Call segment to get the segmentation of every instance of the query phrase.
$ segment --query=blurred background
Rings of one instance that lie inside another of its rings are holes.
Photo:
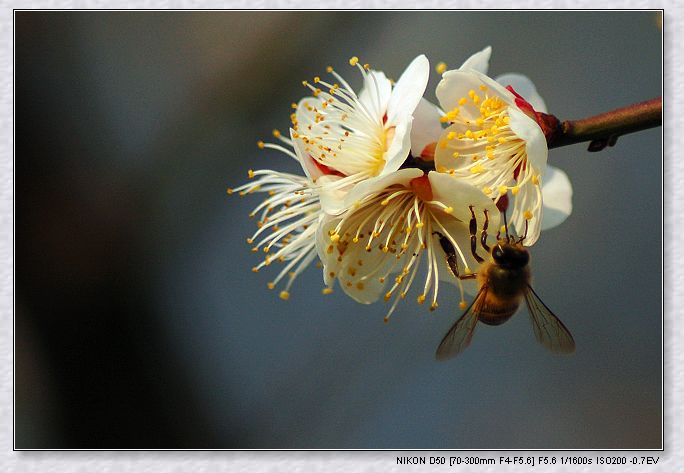
[[[457,68],[470,54],[492,44],[491,75],[521,71],[533,80],[552,113],[563,119],[580,118],[661,95],[662,74],[661,23],[658,12],[81,12],[15,12],[15,123],[16,137],[15,448],[460,448],[464,449],[661,448],[661,341],[661,128],[619,138],[616,147],[588,154],[585,143],[550,151],[549,162],[567,172],[574,185],[574,212],[562,226],[545,232],[531,251],[536,290],[574,334],[578,352],[568,357],[551,355],[536,343],[525,311],[498,327],[480,325],[469,350],[451,362],[436,363],[433,350],[459,314],[457,294],[441,291],[440,309],[431,314],[408,298],[385,326],[383,303],[360,306],[339,291],[323,298],[321,275],[313,267],[299,278],[287,303],[265,287],[276,271],[250,272],[257,259],[245,242],[255,222],[246,217],[261,197],[227,197],[225,190],[246,181],[248,168],[270,168],[298,172],[292,159],[255,147],[276,128],[287,129],[291,103],[305,95],[301,83],[332,65],[357,88],[361,78],[346,62],[353,54],[396,79],[414,56],[426,52],[433,71],[426,96],[433,101],[438,60]]]

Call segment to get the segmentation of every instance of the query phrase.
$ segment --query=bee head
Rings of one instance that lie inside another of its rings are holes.
[[[497,265],[509,269],[520,269],[525,267],[529,261],[529,254],[527,250],[520,245],[515,244],[510,244],[504,241],[501,241],[492,248],[492,257]]]

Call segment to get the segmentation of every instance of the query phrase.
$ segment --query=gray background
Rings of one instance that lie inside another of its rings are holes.
[[[396,77],[419,52],[456,67],[471,53],[492,44],[491,75],[517,70],[531,77],[553,113],[562,118],[579,118],[661,94],[661,34],[655,13],[485,12],[236,13],[232,12],[158,13],[17,13],[16,32],[16,448],[656,448],[661,446],[661,129],[620,138],[616,147],[591,155],[583,144],[550,151],[550,162],[566,171],[573,182],[575,212],[562,226],[544,233],[532,253],[536,290],[572,331],[579,348],[573,357],[553,357],[536,344],[525,313],[500,327],[479,327],[471,349],[455,360],[444,364],[433,361],[434,347],[458,315],[456,294],[443,294],[438,312],[429,313],[408,300],[384,326],[384,305],[360,306],[340,293],[322,297],[320,276],[313,268],[300,278],[286,304],[264,286],[274,274],[249,272],[256,259],[244,242],[254,223],[246,217],[259,198],[227,198],[224,188],[244,182],[247,168],[270,167],[295,170],[291,161],[274,153],[257,152],[255,141],[288,124],[289,105],[304,93],[299,81],[321,73],[329,63],[359,84],[346,60],[353,54]],[[433,73],[426,95],[433,100],[437,76]]]

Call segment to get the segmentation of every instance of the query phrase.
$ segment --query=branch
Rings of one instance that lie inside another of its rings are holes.
[[[653,99],[584,119],[560,122],[555,116],[537,112],[537,120],[544,131],[549,149],[589,141],[588,152],[599,151],[608,146],[614,146],[619,136],[662,125],[662,97]]]

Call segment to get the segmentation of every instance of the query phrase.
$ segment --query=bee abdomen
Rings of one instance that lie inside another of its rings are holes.
[[[516,303],[514,304],[501,304],[493,305],[489,304],[484,306],[480,312],[479,317],[480,321],[488,325],[498,325],[502,324],[511,318],[520,306]]]

